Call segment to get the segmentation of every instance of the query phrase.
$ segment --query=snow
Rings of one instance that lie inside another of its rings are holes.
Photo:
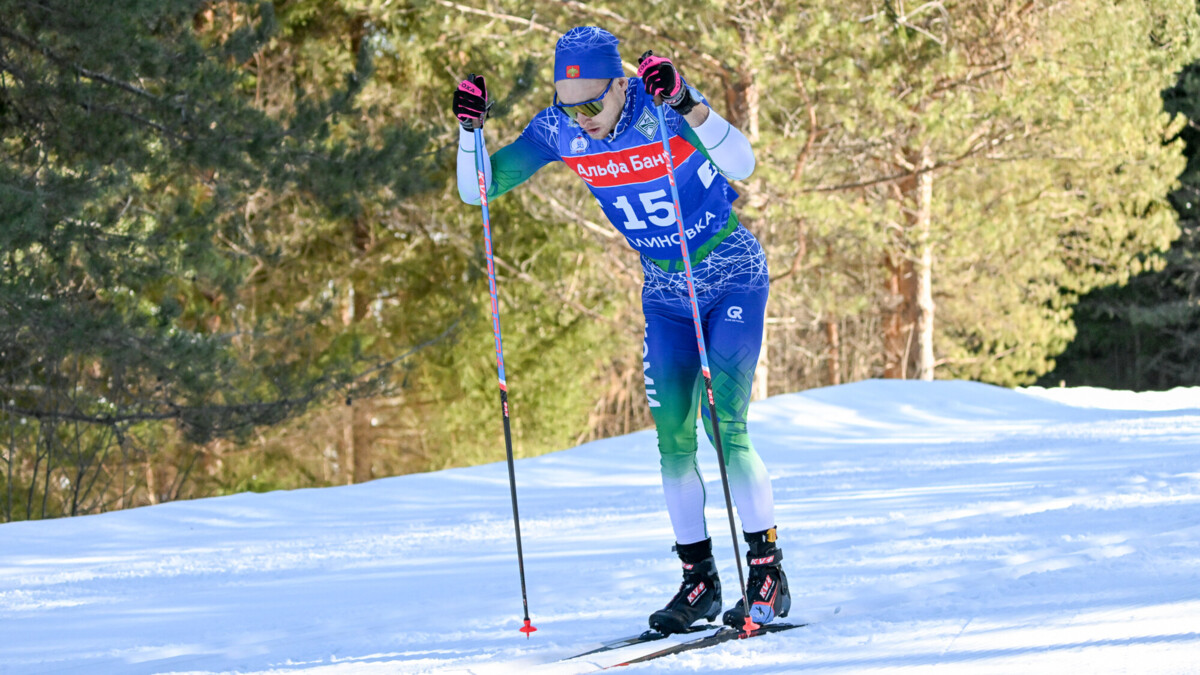
[[[788,620],[813,622],[811,626],[628,667],[639,672],[852,673],[1200,673],[1200,389],[1137,393],[1071,388],[1010,390],[969,382],[870,381],[772,398],[752,405],[751,434],[773,477],[780,537],[795,604]],[[530,611],[537,633],[524,637],[506,465],[495,464],[379,480],[364,485],[204,499],[81,518],[0,525],[0,673],[509,673],[580,674],[636,656],[649,647],[562,663],[556,660],[642,630],[647,616],[678,588],[679,571],[660,488],[653,431],[646,431],[516,462]],[[714,454],[705,443],[701,450],[710,499],[707,514],[729,606],[737,578]]]
[[[1135,410],[1158,411],[1200,406],[1200,387],[1180,387],[1167,391],[1130,392],[1092,387],[1084,387],[1048,389],[1039,387],[1031,387],[1024,390],[1026,393],[1079,407],[1102,408],[1116,410]]]

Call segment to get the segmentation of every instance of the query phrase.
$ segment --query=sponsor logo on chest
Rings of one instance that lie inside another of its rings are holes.
[[[563,157],[563,161],[592,187],[611,187],[648,182],[666,176],[666,162],[661,143],[648,143],[626,149],[574,157]],[[680,136],[670,138],[671,158],[676,168],[687,161],[696,151],[694,147]]]
[[[658,121],[655,115],[652,115],[648,109],[644,109],[637,122],[634,124],[634,128],[649,140],[654,140],[658,127]]]

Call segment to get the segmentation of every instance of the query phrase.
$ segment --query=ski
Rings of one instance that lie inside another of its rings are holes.
[[[609,669],[649,661],[655,659],[688,651],[705,648],[736,639],[747,639],[765,634],[803,627],[809,624],[800,624],[773,623],[763,625],[748,634],[730,627],[722,627],[713,634],[687,641],[604,668]]]
[[[666,639],[671,634],[665,634],[652,630],[648,630],[640,634],[618,639],[603,643],[601,647],[585,652],[561,659],[560,661],[566,661],[596,654],[615,650],[630,646]],[[690,633],[713,629],[711,625],[694,625],[677,634]]]

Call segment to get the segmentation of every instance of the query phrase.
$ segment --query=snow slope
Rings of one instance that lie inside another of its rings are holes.
[[[627,670],[693,672],[1200,673],[1200,388],[1151,395],[1073,389],[1013,391],[974,383],[871,381],[771,398],[752,407],[752,434],[774,480],[778,523],[794,598],[792,620],[813,621],[810,627],[665,659]],[[0,673],[304,672],[309,673],[582,673],[638,653],[557,663],[557,659],[643,629],[646,615],[673,594],[680,577],[658,479],[654,432],[646,431],[517,462],[531,616],[539,631],[528,641],[519,632],[521,609],[505,463],[387,479],[357,486],[205,499],[82,518],[0,525]],[[701,448],[710,497],[709,522],[730,605],[737,577],[713,451]]]

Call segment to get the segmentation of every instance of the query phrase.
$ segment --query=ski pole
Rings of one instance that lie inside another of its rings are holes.
[[[712,428],[714,446],[717,452],[725,501],[734,548],[745,615],[744,631],[748,633],[760,627],[752,621],[741,559],[731,495],[720,434],[710,369],[706,351],[704,335],[695,290],[685,227],[682,214],[667,130],[663,110],[665,103],[655,106],[664,151],[665,163],[678,226],[686,281],[691,306]]]
[[[507,388],[504,364],[495,269],[487,194],[487,187],[484,166],[484,150],[482,130],[478,127],[474,128],[475,158],[481,201],[490,296],[504,433],[516,542],[524,616],[524,625],[519,630],[529,638],[536,628],[532,626],[529,615],[519,518],[509,412]]]

